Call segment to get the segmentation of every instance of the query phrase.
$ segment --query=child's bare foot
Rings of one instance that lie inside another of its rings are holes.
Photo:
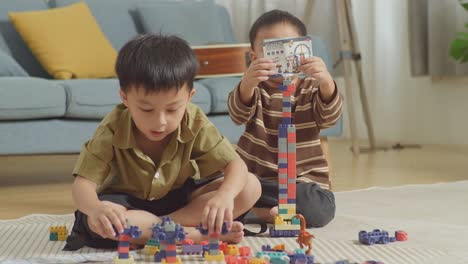
[[[278,214],[279,216],[278,211],[278,206],[276,206],[270,209],[270,214],[273,218],[277,216]]]
[[[244,232],[243,231],[244,227],[243,224],[235,220],[232,224],[231,230],[226,234],[225,235],[221,235],[220,240],[224,242],[233,243],[237,244],[241,242],[244,236]],[[193,227],[188,227],[184,230],[187,232],[187,238],[192,239],[195,243],[199,243],[204,240],[208,240],[208,236],[203,236],[198,230]]]
[[[244,236],[244,231],[243,233],[244,226],[241,222],[235,221],[232,224],[231,230],[226,234],[221,236],[220,240],[225,242],[232,243],[236,244],[241,242]]]

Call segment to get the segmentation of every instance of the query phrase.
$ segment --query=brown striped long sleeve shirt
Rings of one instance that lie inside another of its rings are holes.
[[[228,109],[232,120],[238,125],[245,124],[246,128],[237,145],[237,152],[246,163],[250,172],[262,178],[277,179],[278,162],[278,127],[281,122],[282,114],[282,94],[279,88],[269,86],[266,82],[262,82],[255,88],[251,106],[243,104],[240,98],[239,84],[230,94],[228,101]],[[296,145],[298,181],[318,183],[322,188],[329,189],[330,182],[328,164],[321,149],[319,134],[321,129],[333,126],[341,115],[343,99],[336,89],[332,99],[328,104],[321,100],[317,83],[312,78],[298,79],[295,93],[291,96],[292,112],[292,122],[296,127]]]

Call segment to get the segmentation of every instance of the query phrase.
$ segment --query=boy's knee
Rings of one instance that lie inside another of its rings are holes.
[[[253,174],[249,172],[247,178],[246,190],[247,189],[249,189],[250,192],[255,201],[253,202],[255,202],[260,198],[262,190],[261,191],[261,186],[260,182],[257,177]]]
[[[304,216],[308,228],[313,227],[322,227],[326,225],[334,219],[336,207],[335,204],[335,199],[333,193],[327,190],[324,190],[317,186],[312,187],[307,189],[302,197],[298,197],[297,204],[297,211]]]

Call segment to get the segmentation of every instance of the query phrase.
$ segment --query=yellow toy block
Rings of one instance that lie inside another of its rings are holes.
[[[217,255],[210,255],[209,252],[206,252],[204,256],[206,262],[207,261],[215,261],[224,262],[225,260],[225,258],[223,252],[219,252],[221,253]]]
[[[172,263],[177,264],[181,264],[182,262],[180,257],[176,257],[176,262],[166,262],[166,260],[164,257],[161,261],[162,264]]]
[[[67,237],[67,234],[59,233],[58,236],[58,241],[66,241]]]
[[[275,223],[274,228],[276,230],[299,230],[301,229],[300,225],[293,225],[289,224],[277,225]]]
[[[129,258],[127,259],[119,259],[118,256],[115,256],[113,262],[114,260],[114,264],[135,264],[133,256],[129,256]]]
[[[154,255],[161,250],[156,246],[153,246],[145,245],[142,251],[142,254],[147,255]]]
[[[227,255],[236,256],[239,254],[239,250],[237,246],[235,245],[228,245],[227,248]]]
[[[267,261],[265,259],[257,258],[253,258],[249,259],[248,263],[251,264],[267,264]]]
[[[280,204],[279,207],[279,209],[296,209],[296,204]]]
[[[274,222],[275,227],[277,225],[283,225],[285,224],[284,219],[280,216],[276,216]]]
[[[273,248],[273,250],[285,251],[285,245],[283,244],[277,244],[279,245],[275,245]]]

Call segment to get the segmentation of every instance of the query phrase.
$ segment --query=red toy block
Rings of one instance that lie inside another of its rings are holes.
[[[227,254],[227,245],[228,247],[227,243],[219,241],[219,250],[222,251],[226,256]]]
[[[282,117],[291,117],[292,116],[291,112],[283,112],[282,115]]]
[[[286,178],[278,178],[278,183],[281,184],[287,184],[288,183],[288,179]]]
[[[280,153],[278,154],[278,158],[287,158],[288,157],[288,153],[286,152],[282,153]]]
[[[288,197],[290,198],[294,198],[295,200],[296,196],[296,185],[294,184],[292,184],[288,186]]]
[[[177,248],[175,244],[166,244],[165,249],[167,251],[176,251]]]
[[[287,204],[287,199],[283,198],[280,198],[279,200],[279,204]]]
[[[251,248],[247,246],[242,246],[240,247],[239,248],[239,255],[242,257],[246,257],[250,256],[251,252]]]
[[[395,236],[397,241],[406,241],[407,239],[407,233],[405,231],[397,230],[399,231],[395,231]]]
[[[225,256],[225,260],[226,264],[237,264],[237,258],[236,256],[226,255]]]
[[[177,257],[175,256],[167,256],[165,259],[166,263],[177,263]]]
[[[185,238],[182,242],[183,245],[193,245],[194,243],[195,242],[191,239],[186,238],[186,240]]]
[[[129,247],[118,247],[118,253],[129,253],[130,249]]]

